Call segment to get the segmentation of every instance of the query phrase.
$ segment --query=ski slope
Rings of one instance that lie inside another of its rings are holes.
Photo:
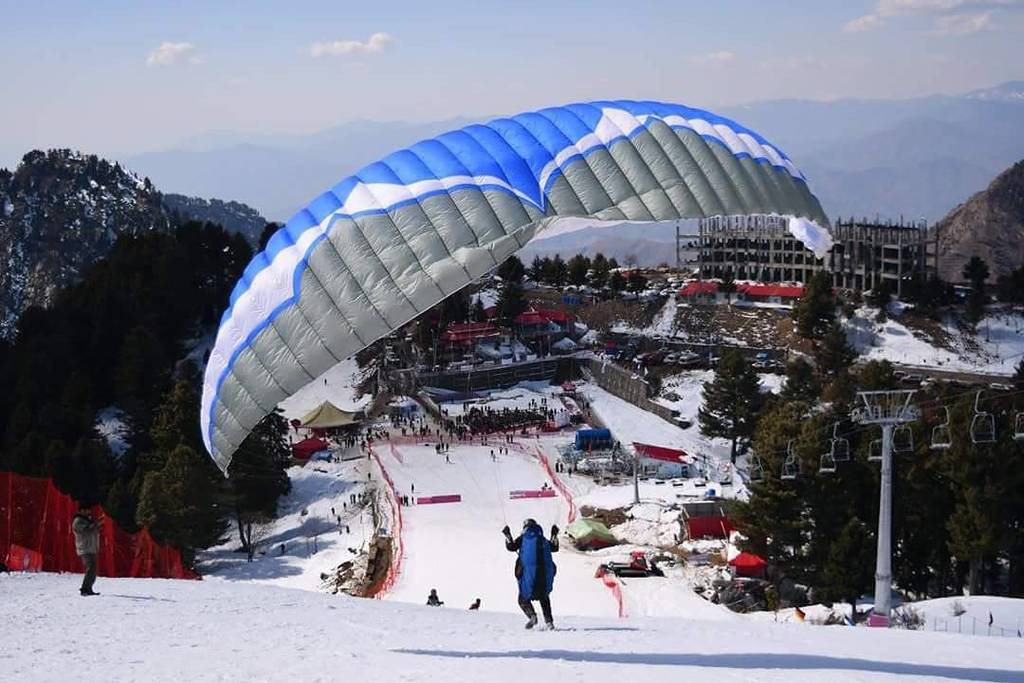
[[[589,683],[622,683],[626,681],[762,681],[766,683],[892,681],[990,681],[1008,683],[1024,680],[1024,658],[1017,638],[977,638],[946,634],[739,621],[719,622],[693,618],[616,620],[579,617],[562,622],[571,629],[552,632],[524,631],[521,617],[508,614],[408,605],[240,582],[100,578],[97,598],[78,597],[79,576],[51,574],[0,574],[0,668],[3,680],[40,682],[97,681],[420,681],[519,683],[523,681],[585,681]]]
[[[479,597],[485,611],[518,612],[516,583],[513,574],[515,555],[506,550],[500,531],[507,523],[517,536],[525,518],[534,518],[547,531],[554,523],[564,530],[569,522],[570,502],[564,494],[574,497],[594,488],[591,480],[560,475],[557,483],[539,459],[538,452],[550,459],[563,436],[524,439],[511,448],[508,454],[500,454],[501,437],[490,438],[488,444],[453,444],[448,462],[429,445],[380,445],[376,450],[399,494],[420,497],[459,494],[461,502],[410,506],[402,508],[402,535],[404,554],[396,583],[384,599],[423,605],[430,590],[436,588],[447,608],[465,608]],[[560,552],[554,557],[558,568],[552,600],[557,624],[563,616],[625,617],[694,614],[716,619],[733,619],[736,615],[697,596],[680,575],[619,581],[622,606],[610,587],[595,576],[600,565],[610,559],[624,559],[633,546],[619,546],[596,552],[577,552],[563,534]],[[545,484],[559,491],[556,498],[510,500],[509,491],[539,489]]]
[[[410,506],[403,509],[403,536],[405,553],[397,583],[386,599],[424,604],[430,589],[435,588],[448,607],[464,608],[479,597],[485,610],[518,612],[513,571],[515,555],[505,549],[501,529],[507,524],[517,536],[525,518],[534,518],[547,532],[553,523],[564,529],[568,524],[569,505],[564,497],[509,500],[509,491],[539,489],[544,485],[553,485],[541,463],[529,450],[537,447],[531,440],[504,455],[499,453],[501,437],[495,437],[486,445],[454,444],[448,456],[436,454],[433,445],[380,446],[381,459],[400,494],[410,495],[414,485],[416,497],[459,494],[462,502]],[[593,576],[600,562],[574,551],[566,541],[555,559],[558,568],[552,600],[557,614],[616,615],[619,607],[607,588]]]

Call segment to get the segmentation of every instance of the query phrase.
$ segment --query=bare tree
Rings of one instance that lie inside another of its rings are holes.
[[[239,532],[242,539],[243,548],[247,554],[247,559],[250,563],[258,551],[274,531],[274,520],[266,515],[255,513],[257,514],[247,514],[239,516]]]

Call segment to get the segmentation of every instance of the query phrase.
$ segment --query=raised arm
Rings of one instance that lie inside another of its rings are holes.
[[[506,549],[511,552],[516,552],[520,549],[522,536],[512,539],[511,532],[507,525],[502,531],[506,541]]]

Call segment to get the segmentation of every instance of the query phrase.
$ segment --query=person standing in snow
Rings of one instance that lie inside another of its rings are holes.
[[[440,600],[436,589],[431,589],[426,604],[429,606],[443,606],[444,602]]]
[[[554,627],[550,599],[557,568],[553,561],[552,553],[558,552],[559,547],[558,534],[559,530],[556,525],[552,525],[550,539],[545,538],[542,530],[534,519],[526,519],[523,524],[523,533],[513,540],[508,525],[502,531],[506,541],[506,550],[518,553],[514,572],[519,587],[518,604],[528,619],[526,628],[531,629],[538,623],[537,614],[531,602],[535,600],[540,602],[546,626],[550,629]]]
[[[75,539],[76,552],[81,559],[85,569],[85,574],[80,589],[80,595],[85,596],[99,595],[93,589],[96,576],[99,535],[99,523],[93,517],[87,507],[81,506],[78,512],[74,517],[72,523],[72,529]]]
[[[481,600],[480,598],[476,598],[474,602],[470,605],[469,610],[474,611],[476,611],[480,609],[481,604]]]

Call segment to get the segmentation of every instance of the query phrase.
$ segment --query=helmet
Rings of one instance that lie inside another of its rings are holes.
[[[532,526],[537,526],[537,522],[532,518],[528,518],[524,520],[523,524],[523,528],[524,530],[529,527]]]

